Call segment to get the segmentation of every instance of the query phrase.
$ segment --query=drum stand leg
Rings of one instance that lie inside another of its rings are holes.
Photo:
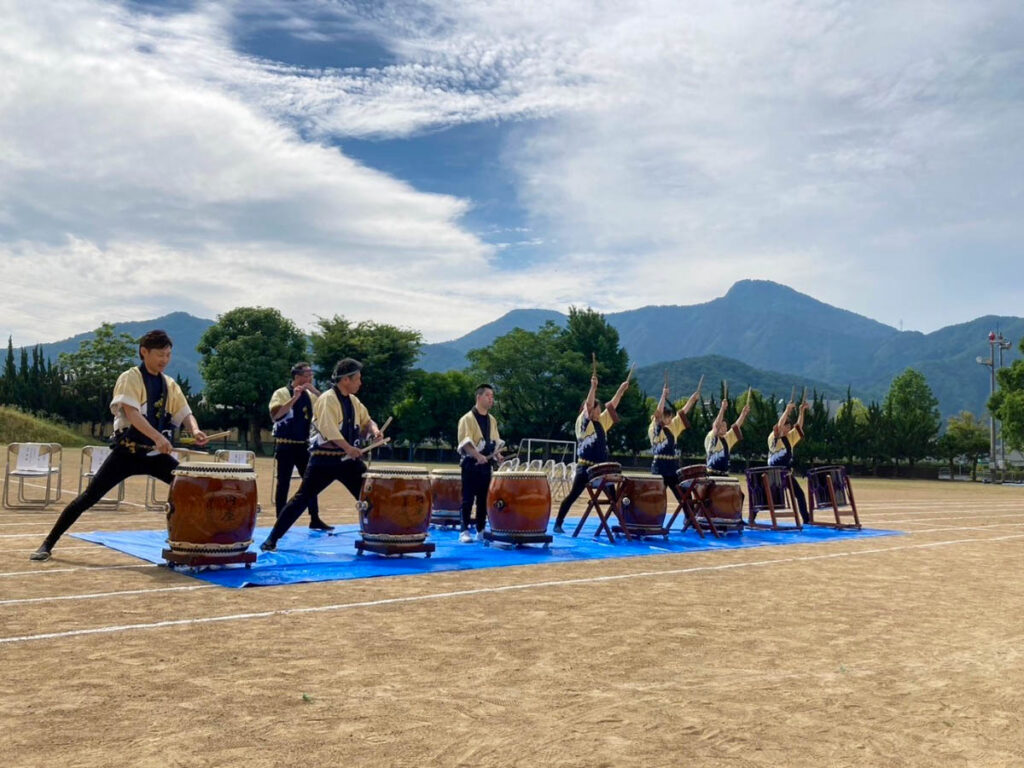
[[[835,487],[831,475],[825,475],[825,482],[835,520],[835,524],[818,522],[815,518],[815,493],[811,491],[810,484],[808,490],[808,512],[810,519],[808,524],[823,527],[828,527],[843,530],[849,529],[858,530],[862,529],[848,477],[843,483],[843,487],[849,499],[850,512],[842,511],[836,498]],[[854,517],[854,523],[846,523],[842,522],[842,516],[850,516]]]
[[[607,481],[603,476],[595,490],[589,483],[586,487],[589,498],[587,506],[572,536],[576,539],[581,531],[591,511],[594,510],[600,519],[600,523],[594,535],[595,539],[600,537],[603,530],[607,535],[610,543],[616,543],[608,521],[615,503],[615,499],[609,491],[607,486],[611,485],[612,491],[616,488],[615,484]],[[600,499],[603,493],[606,500]]]

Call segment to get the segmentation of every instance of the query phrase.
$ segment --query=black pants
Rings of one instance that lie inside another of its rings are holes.
[[[275,455],[277,463],[277,477],[275,493],[275,510],[278,518],[288,501],[288,493],[293,469],[298,468],[300,475],[305,476],[310,456],[306,444],[300,444],[278,443],[275,449]],[[319,520],[318,500],[315,496],[308,505],[311,521]]]
[[[361,493],[366,466],[362,460],[343,460],[331,458],[324,462],[310,461],[298,490],[281,511],[267,540],[276,542],[283,536],[323,490],[336,480],[342,483],[358,502]]]
[[[476,510],[476,531],[483,531],[486,525],[487,517],[487,498],[491,477],[491,467],[489,463],[479,464],[474,462],[462,462],[461,467],[462,501],[461,508],[461,530],[468,530],[470,526],[472,509],[475,502]]]
[[[673,494],[677,501],[681,501],[682,497],[681,491],[679,487],[679,481],[678,476],[674,471],[670,472],[664,472],[652,470],[652,474],[657,475],[662,477],[666,488],[668,488]]]
[[[556,519],[556,525],[561,526],[574,502],[578,499],[585,489],[590,480],[587,467],[581,467],[577,466],[572,487],[560,504],[558,513]],[[615,495],[613,487],[607,486],[606,490],[610,493],[613,499]]]
[[[804,523],[809,523],[810,519],[807,508],[806,498],[804,492],[798,479],[794,473],[792,477],[792,485],[801,517]]]
[[[142,449],[134,452],[124,447],[115,447],[97,471],[82,494],[68,504],[61,513],[44,542],[52,548],[59,539],[84,512],[96,503],[126,478],[137,475],[150,475],[170,485],[173,478],[172,473],[179,463],[170,454],[158,454],[150,456]]]

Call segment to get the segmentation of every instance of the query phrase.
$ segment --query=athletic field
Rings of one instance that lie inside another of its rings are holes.
[[[64,501],[44,511],[0,511],[0,754],[10,766],[614,766],[1024,766],[1024,489],[965,483],[853,480],[864,526],[904,531],[904,536],[441,573],[248,589],[225,589],[65,535],[45,564],[27,560],[77,486],[78,451],[64,455]],[[120,511],[88,511],[71,531],[162,529],[164,515],[143,509],[144,479],[135,478]],[[337,484],[321,497],[321,514],[330,523],[355,523],[354,504]],[[269,458],[258,461],[263,526],[272,520]]]

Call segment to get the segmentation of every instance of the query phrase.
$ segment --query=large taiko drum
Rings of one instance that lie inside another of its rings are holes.
[[[256,474],[250,466],[243,464],[189,462],[174,469],[167,511],[169,553],[173,556],[192,557],[200,556],[206,560],[223,558],[227,562],[235,561],[251,544],[256,523],[257,503]]]
[[[811,469],[807,471],[808,487],[814,506],[832,508],[834,498],[836,506],[841,507],[851,505],[847,495],[848,481],[846,467],[838,466],[824,466]]]
[[[738,480],[727,476],[709,475],[706,479],[696,479],[693,488],[693,496],[697,503],[697,513],[698,523],[703,518],[710,518],[717,529],[742,530],[743,526],[742,511],[745,497]]]
[[[496,473],[492,476],[487,499],[487,512],[491,532],[503,537],[527,537],[545,534],[551,514],[551,491],[546,473],[538,470],[519,470],[517,471]]]
[[[680,467],[677,471],[677,477],[680,483],[692,483],[692,481],[700,478],[704,478],[708,476],[708,470],[706,465],[702,464],[690,465]]]
[[[431,470],[429,474],[431,494],[431,505],[430,524],[437,525],[444,527],[461,525],[461,503],[462,497],[461,468],[443,468]]]
[[[428,471],[422,467],[375,467],[366,472],[358,506],[361,535],[364,541],[400,546],[420,544],[427,538],[431,507],[431,483]]]
[[[602,480],[610,484],[617,484],[621,479],[622,469],[620,464],[616,462],[601,462],[587,467],[587,475],[591,485],[596,486],[601,483]]]
[[[667,531],[664,526],[667,504],[664,481],[660,475],[631,473],[625,473],[620,488],[619,497],[620,523],[632,535],[666,535]]]

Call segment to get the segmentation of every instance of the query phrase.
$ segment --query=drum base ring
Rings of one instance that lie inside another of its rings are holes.
[[[639,538],[648,537],[655,537],[659,536],[667,538],[670,532],[668,528],[655,526],[648,526],[626,525],[628,526],[615,525],[612,529],[613,533],[620,535],[625,535],[627,529],[630,536]]]
[[[360,540],[353,543],[360,557],[365,551],[386,555],[401,555],[415,553],[424,553],[428,559],[436,548],[435,543],[422,541],[403,543]]]
[[[246,551],[223,555],[213,555],[209,553],[198,552],[185,552],[163,549],[162,556],[167,562],[169,566],[180,565],[192,567],[198,566],[243,563],[247,569],[258,559],[256,553]]]
[[[521,532],[484,530],[483,535],[485,542],[496,542],[516,545],[537,544],[541,544],[547,547],[553,540],[553,536],[544,532],[537,531]]]

